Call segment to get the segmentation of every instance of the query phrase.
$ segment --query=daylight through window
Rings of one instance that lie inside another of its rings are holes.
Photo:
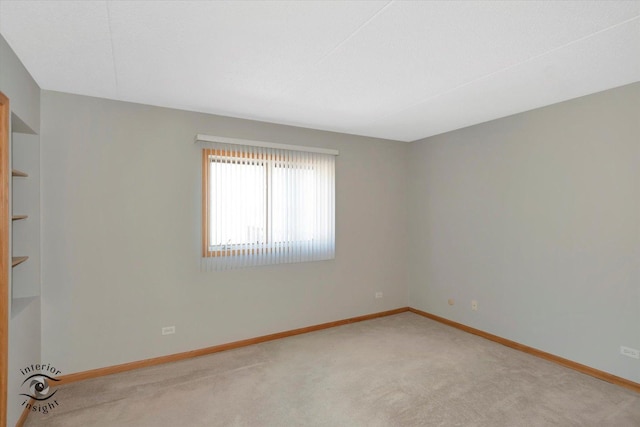
[[[258,265],[309,261],[330,259],[334,257],[335,247],[334,181],[335,155],[328,154],[261,147],[217,144],[215,148],[203,148],[203,259],[206,269],[216,270]]]

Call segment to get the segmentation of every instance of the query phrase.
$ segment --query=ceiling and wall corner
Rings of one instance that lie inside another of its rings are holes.
[[[640,80],[640,1],[489,2],[410,2],[388,1],[334,2],[249,2],[23,1],[17,2],[0,0],[0,31],[43,89],[325,130],[403,141],[415,140],[612,88]]]

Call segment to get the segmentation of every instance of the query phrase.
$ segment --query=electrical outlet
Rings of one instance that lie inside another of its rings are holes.
[[[383,298],[383,292],[376,292],[375,294],[375,298],[378,299]]]
[[[472,300],[471,303],[471,307],[473,311],[477,311],[478,309],[478,302],[476,300]]]
[[[170,326],[166,327],[163,327],[162,330],[162,335],[167,335],[176,333],[175,332],[175,326]]]
[[[451,306],[453,306],[455,304],[455,300],[453,298],[449,298],[448,300],[448,304]]]
[[[640,359],[640,350],[635,349],[623,346],[621,346],[620,349],[620,353],[625,356],[637,359]]]

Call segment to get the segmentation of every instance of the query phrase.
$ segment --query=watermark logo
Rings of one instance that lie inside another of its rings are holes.
[[[57,392],[57,390],[53,390],[51,386],[53,382],[60,381],[54,377],[62,372],[49,364],[34,364],[19,370],[24,378],[21,387],[22,393],[19,394],[26,397],[22,404],[27,410],[34,412],[40,412],[46,415],[51,410],[60,405],[56,400],[50,400]]]

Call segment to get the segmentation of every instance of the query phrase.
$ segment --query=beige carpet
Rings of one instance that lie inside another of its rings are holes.
[[[65,426],[442,426],[640,426],[640,394],[627,390],[443,325],[412,313],[402,314],[339,327],[188,360],[62,386],[55,396],[61,405],[48,415],[31,414],[26,425]]]

